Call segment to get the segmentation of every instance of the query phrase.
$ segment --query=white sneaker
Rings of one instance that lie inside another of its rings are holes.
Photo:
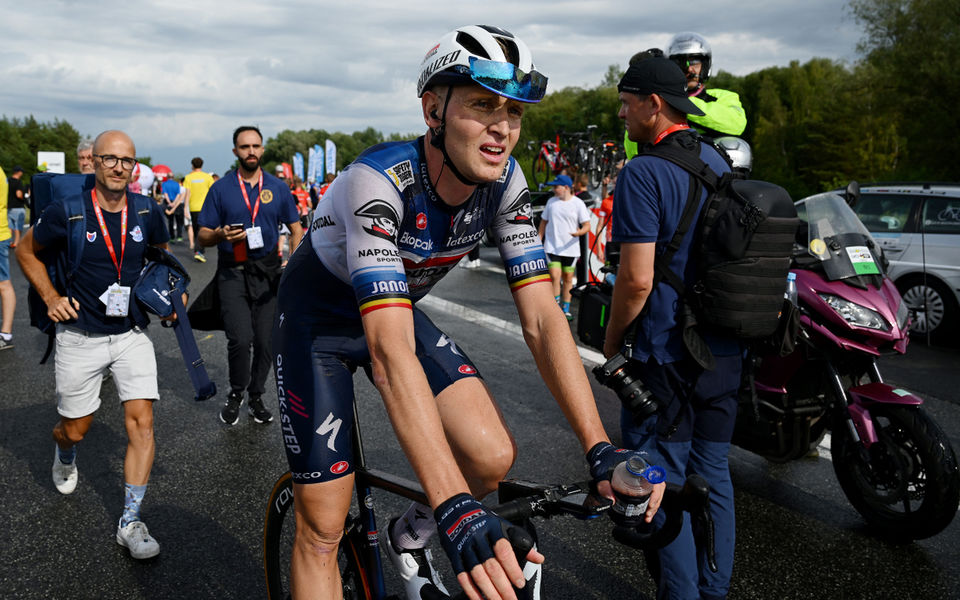
[[[160,550],[159,544],[149,533],[147,526],[141,521],[132,521],[122,528],[118,525],[116,536],[117,543],[127,548],[134,559],[145,559],[153,557],[159,554]]]
[[[55,456],[52,469],[52,477],[55,487],[60,493],[65,495],[73,493],[77,485],[78,479],[78,470],[76,464],[76,457],[71,464],[65,465],[60,461],[57,447],[55,443]]]
[[[391,561],[403,580],[407,598],[411,600],[418,600],[422,598],[421,591],[429,585],[445,595],[449,595],[440,578],[432,564],[432,554],[429,549],[403,550],[396,548],[391,537],[391,532],[396,519],[393,519],[387,528],[387,536],[386,551]]]

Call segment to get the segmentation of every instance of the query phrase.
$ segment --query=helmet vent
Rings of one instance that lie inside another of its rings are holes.
[[[470,53],[487,59],[491,59],[488,53],[478,41],[470,35],[463,32],[458,32],[456,42],[462,46]]]

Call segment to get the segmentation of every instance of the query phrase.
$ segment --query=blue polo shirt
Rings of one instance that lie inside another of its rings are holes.
[[[215,182],[209,191],[198,218],[198,226],[212,229],[233,224],[243,224],[244,228],[250,228],[252,224],[252,211],[256,205],[258,185],[244,182],[250,205],[249,210],[241,191],[236,169]],[[255,223],[261,228],[264,246],[256,250],[247,250],[248,259],[258,259],[277,251],[280,225],[300,222],[295,200],[288,187],[283,181],[268,173],[263,172],[263,186],[260,198],[260,204]],[[233,265],[233,243],[222,241],[218,245],[220,264]]]
[[[627,163],[618,177],[614,195],[612,220],[613,226],[612,238],[614,242],[656,243],[656,254],[662,254],[673,237],[679,224],[689,190],[690,175],[680,167],[664,159],[648,155],[638,155]],[[645,363],[650,357],[662,364],[680,361],[688,356],[682,340],[682,333],[677,321],[679,295],[667,282],[660,282],[647,298],[648,308],[638,330],[634,358]],[[698,226],[696,221],[690,228],[671,261],[670,267],[673,272],[681,274],[686,288],[695,283],[695,261],[689,261],[691,243]],[[739,343],[734,339],[703,335],[715,356],[728,356],[740,353]],[[719,175],[730,171],[728,164],[711,145],[701,143],[700,158]],[[701,198],[700,208],[707,195],[705,190]]]
[[[179,194],[180,188],[180,183],[171,177],[164,181],[161,187],[162,192],[166,194],[168,198],[167,203],[172,204],[176,199]]]
[[[79,303],[78,319],[69,325],[90,333],[115,335],[127,332],[136,325],[145,326],[149,319],[131,295],[128,317],[107,317],[105,304],[99,299],[109,286],[118,281],[117,269],[109,253],[92,204],[90,190],[83,192],[85,212],[85,234],[83,254],[73,281],[72,294]],[[140,195],[127,193],[128,208],[126,245],[123,255],[120,285],[134,287],[144,263],[143,254],[147,246],[163,244],[169,240],[164,214],[153,200],[143,198],[150,209],[149,214],[140,217],[135,209],[134,197]],[[67,226],[64,205],[60,202],[53,202],[43,212],[33,229],[34,238],[42,247],[66,253]],[[102,212],[118,261],[121,256],[121,233],[122,213]]]

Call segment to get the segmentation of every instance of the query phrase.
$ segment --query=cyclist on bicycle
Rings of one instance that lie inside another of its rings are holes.
[[[291,563],[292,597],[338,598],[341,592],[336,551],[351,501],[353,474],[350,436],[354,393],[350,365],[368,364],[400,443],[430,501],[430,506],[415,505],[389,527],[382,547],[398,567],[410,597],[419,598],[423,586],[441,586],[423,548],[436,529],[460,583],[470,598],[516,598],[511,585],[523,586],[524,576],[502,531],[500,519],[475,500],[493,491],[512,466],[516,453],[515,442],[474,363],[414,305],[480,241],[488,225],[494,231],[527,342],[542,375],[580,441],[600,491],[610,496],[609,471],[631,453],[617,450],[606,435],[566,320],[554,300],[545,256],[530,218],[529,195],[520,167],[510,155],[518,139],[525,105],[542,99],[547,79],[536,70],[526,45],[507,31],[487,26],[466,26],[446,34],[424,57],[417,86],[427,131],[419,140],[383,144],[368,149],[338,177],[317,204],[310,231],[289,262],[281,281],[274,333],[275,368],[284,441],[293,478],[297,529]],[[660,485],[651,498],[648,519],[655,513],[664,489]],[[527,560],[539,564],[544,557],[532,549]]]
[[[712,65],[712,49],[703,36],[693,32],[684,32],[674,35],[667,47],[667,57],[681,67],[687,77],[687,91],[690,101],[705,114],[703,116],[688,114],[688,123],[704,136],[711,139],[723,136],[741,136],[746,127],[747,119],[738,94],[734,92],[717,88],[706,89],[705,84],[709,78]],[[637,144],[625,137],[624,145],[628,160],[637,154]],[[631,58],[631,63],[640,56],[650,54],[655,48],[638,54]]]

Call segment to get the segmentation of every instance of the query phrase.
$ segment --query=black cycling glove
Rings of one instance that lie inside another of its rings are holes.
[[[585,455],[590,468],[590,474],[595,484],[605,480],[609,481],[616,465],[634,456],[638,456],[649,462],[648,453],[641,451],[617,448],[608,442],[601,442],[594,445]]]
[[[509,528],[509,523],[487,509],[478,501],[468,494],[463,493],[452,497],[438,506],[434,513],[440,535],[441,544],[451,563],[456,574],[467,571],[489,559],[494,557],[493,547],[498,540],[504,537],[504,524]]]

